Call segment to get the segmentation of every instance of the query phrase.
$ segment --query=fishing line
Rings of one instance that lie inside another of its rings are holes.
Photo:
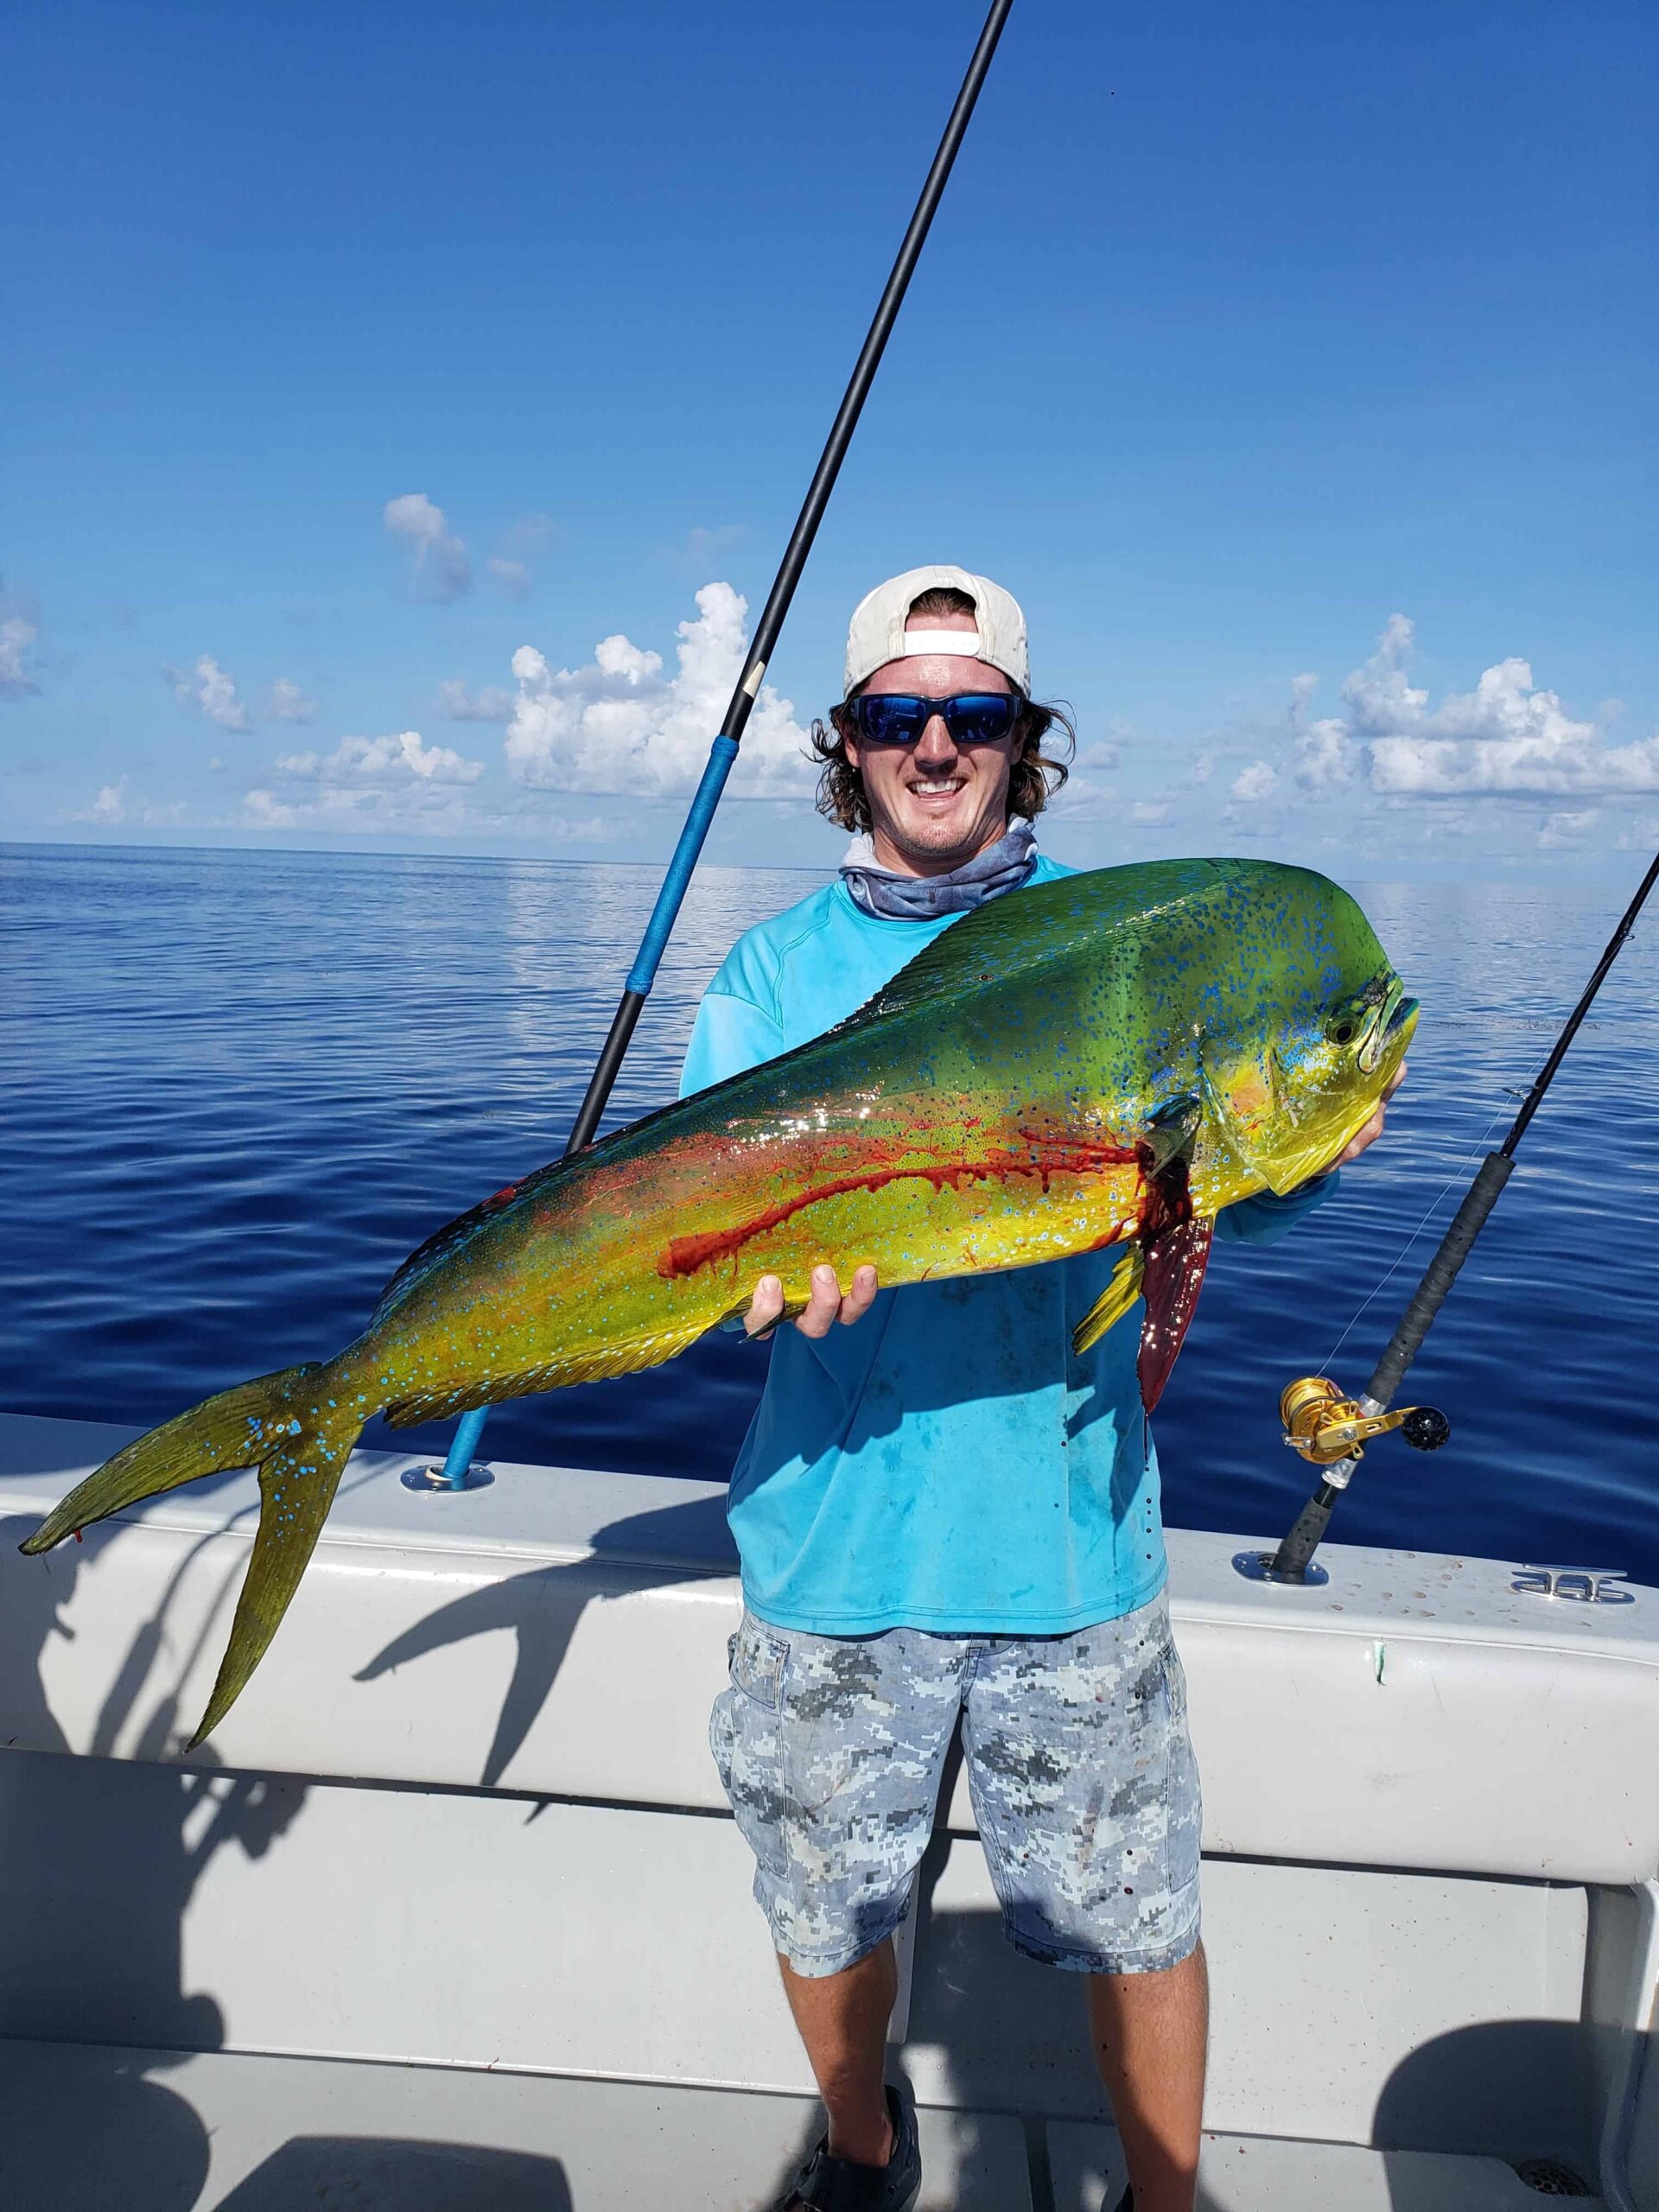
[[[1612,966],[1659,880],[1658,854],[1652,860],[1497,1152],[1487,1154],[1415,1289],[1363,1393],[1350,1400],[1325,1376],[1303,1377],[1287,1386],[1280,1401],[1287,1441],[1321,1470],[1321,1481],[1274,1553],[1239,1553],[1234,1567],[1249,1578],[1304,1586],[1329,1578],[1312,1563],[1334,1508],[1358,1462],[1366,1441],[1396,1427],[1421,1450],[1438,1449],[1450,1432],[1444,1415],[1426,1406],[1392,1414],[1388,1410],[1514,1168],[1514,1155]]]
[[[1509,1109],[1500,1106],[1429,1204],[1428,1207],[1391,1262],[1355,1313],[1351,1319],[1319,1365],[1321,1371],[1328,1369],[1365,1313],[1403,1262],[1446,1195],[1459,1182],[1466,1168],[1484,1147]],[[1523,1095],[1510,1090],[1509,1096]]]

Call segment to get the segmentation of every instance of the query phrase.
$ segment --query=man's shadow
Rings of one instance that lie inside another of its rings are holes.
[[[410,2139],[317,2136],[291,2138],[219,2202],[215,2212],[293,2212],[301,2206],[395,2206],[397,2212],[573,2212],[574,2199],[562,2161],[527,2152]]]
[[[654,1580],[664,1584],[733,1576],[738,1561],[726,1523],[724,1495],[690,1501],[626,1517],[595,1532],[593,1558],[538,1568],[467,1593],[434,1611],[392,1640],[356,1675],[357,1681],[371,1681],[411,1661],[477,1636],[511,1630],[518,1642],[515,1666],[482,1765],[479,1786],[493,1788],[523,1745],[550,1694],[582,1614],[607,1572],[616,1578],[619,1596]]]
[[[177,1688],[164,1688],[139,1726],[137,1762],[106,1756],[149,1690],[180,1574],[124,1656],[94,1726],[94,1757],[76,1757],[49,1701],[43,1657],[53,1638],[76,1635],[64,1616],[80,1575],[122,1538],[121,1524],[111,1524],[7,1574],[8,1602],[0,1611],[0,1665],[12,1720],[0,1777],[0,2037],[100,2047],[77,2062],[71,2108],[54,2109],[53,2071],[10,2066],[0,2077],[0,2131],[22,2201],[70,2209],[109,2205],[108,2180],[143,2171],[156,2212],[179,2212],[196,2203],[209,2164],[207,2132],[188,2101],[146,2075],[187,2054],[222,2046],[225,2019],[213,1994],[183,1988],[182,1921],[192,1893],[215,1854],[233,1843],[253,1859],[269,1853],[303,1805],[306,1786],[260,1777],[218,1777],[208,1753],[190,1770],[152,1764],[177,1726]],[[0,1546],[14,1548],[40,1524],[33,1514],[0,1520]],[[108,1878],[109,1853],[119,1854],[119,1881]]]

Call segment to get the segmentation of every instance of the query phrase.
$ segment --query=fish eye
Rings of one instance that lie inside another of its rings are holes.
[[[1344,1049],[1363,1040],[1376,1021],[1380,1001],[1373,1002],[1371,994],[1368,993],[1360,998],[1351,999],[1332,1009],[1326,1021],[1325,1033],[1328,1040],[1337,1047]]]

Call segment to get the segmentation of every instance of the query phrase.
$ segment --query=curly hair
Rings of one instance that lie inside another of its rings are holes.
[[[1015,727],[1015,751],[1010,769],[1008,813],[1028,820],[1035,817],[1069,778],[1068,760],[1075,748],[1077,730],[1065,704],[1024,700]],[[845,740],[853,729],[847,710],[861,685],[824,719],[814,720],[810,732],[812,753],[823,766],[817,795],[817,810],[828,819],[853,832],[868,832],[874,826],[861,776],[847,754]],[[936,588],[923,594],[912,604],[908,613],[927,618],[976,611],[974,600],[957,589]],[[1043,751],[1045,741],[1057,728],[1062,734],[1065,754]]]

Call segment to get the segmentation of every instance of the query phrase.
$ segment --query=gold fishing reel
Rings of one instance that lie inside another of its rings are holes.
[[[1439,1449],[1450,1437],[1450,1424],[1444,1414],[1433,1407],[1419,1406],[1385,1411],[1345,1395],[1338,1384],[1326,1377],[1307,1376],[1291,1382],[1281,1394],[1280,1408],[1285,1443],[1314,1465],[1326,1466],[1363,1456],[1363,1444],[1378,1436],[1399,1429],[1407,1443],[1421,1452]]]

